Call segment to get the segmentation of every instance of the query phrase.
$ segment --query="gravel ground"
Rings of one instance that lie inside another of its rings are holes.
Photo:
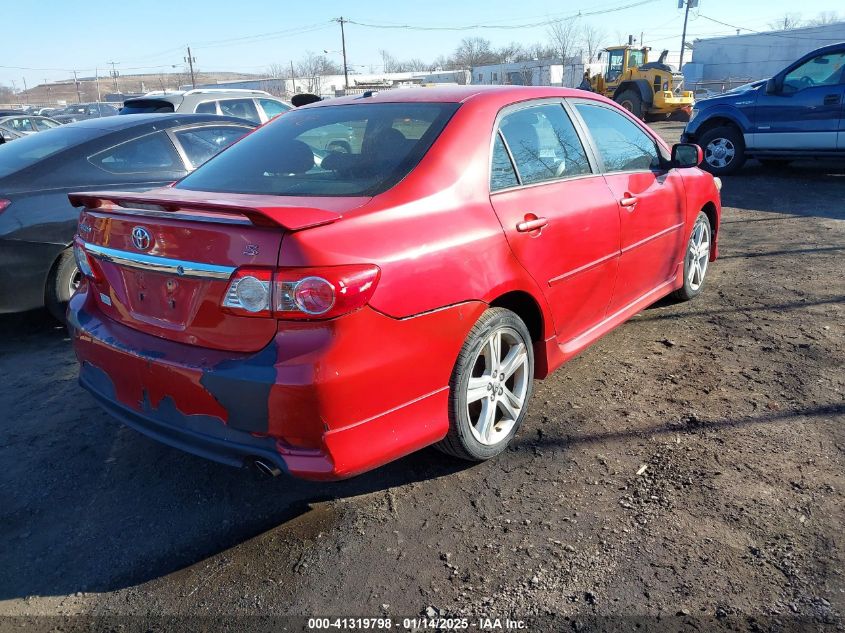
[[[167,448],[111,421],[76,384],[76,364],[65,332],[40,313],[0,317],[0,540],[0,615],[132,615],[141,629],[156,629],[156,616],[210,616],[218,624],[231,615],[481,616],[535,618],[533,629],[653,627],[744,630],[841,628],[845,602],[843,547],[845,467],[845,266],[845,169],[809,163],[774,172],[751,162],[739,176],[724,179],[721,259],[711,266],[704,295],[686,304],[658,302],[537,386],[530,413],[512,449],[484,465],[460,464],[429,449],[347,482],[320,485],[283,478],[265,480]],[[680,125],[659,124],[660,133],[676,139]],[[70,628],[80,619],[53,620],[49,625]]]

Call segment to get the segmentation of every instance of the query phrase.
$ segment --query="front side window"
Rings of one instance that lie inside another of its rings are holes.
[[[609,82],[612,82],[622,74],[623,68],[623,60],[624,54],[623,50],[614,50],[609,52],[608,59],[608,66],[605,79]]]
[[[267,116],[270,119],[291,109],[291,108],[282,102],[270,99],[259,99],[259,103]]]
[[[589,162],[577,133],[563,108],[560,104],[549,104],[521,109],[504,117],[500,124],[500,129],[513,157],[521,184],[528,184],[591,173]]]
[[[607,107],[580,103],[574,105],[585,122],[604,164],[605,171],[610,172],[647,170],[660,168],[660,158],[655,141],[626,116]]]
[[[628,64],[628,68],[636,68],[640,66],[644,63],[644,53],[642,50],[630,49],[629,52]]]
[[[255,104],[252,99],[232,99],[230,100],[221,100],[219,104],[222,115],[231,116],[251,121],[255,123],[261,123],[260,118]]]
[[[97,167],[114,174],[146,173],[184,171],[184,167],[175,150],[174,146],[164,132],[157,132],[121,144],[91,156],[88,160]]]
[[[451,103],[379,103],[319,107],[293,110],[257,130],[179,182],[176,188],[218,192],[266,194],[284,196],[370,196],[384,191],[406,176],[419,162],[448,122],[459,105]]]
[[[205,162],[240,138],[250,130],[248,128],[229,126],[210,126],[205,127],[177,130],[174,135],[181,146],[193,167],[197,167]]]
[[[29,118],[25,117],[21,117],[17,118],[9,119],[4,123],[14,131],[22,133],[26,133],[35,131]]]
[[[845,83],[845,52],[840,52],[817,56],[786,74],[783,84],[783,92],[788,93],[793,93],[803,89],[815,86],[827,86]]]

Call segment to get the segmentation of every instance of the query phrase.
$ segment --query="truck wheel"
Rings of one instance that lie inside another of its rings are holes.
[[[48,279],[45,291],[45,304],[52,316],[62,323],[66,322],[65,315],[68,301],[79,285],[82,278],[81,272],[77,268],[72,249],[66,249],[59,256]]]
[[[698,144],[704,149],[704,160],[701,164],[702,168],[714,175],[718,176],[731,174],[738,170],[745,163],[745,149],[743,137],[736,128],[728,126],[722,126],[707,131],[701,135]]]
[[[636,117],[642,119],[643,115],[642,100],[639,94],[631,90],[625,90],[616,97],[615,101],[621,105],[625,109],[632,113]]]
[[[532,391],[534,361],[531,337],[523,321],[514,312],[497,307],[486,310],[472,328],[458,356],[450,382],[449,411],[449,430],[447,436],[434,446],[446,454],[472,461],[483,461],[491,458],[503,451],[511,441],[525,417]]]

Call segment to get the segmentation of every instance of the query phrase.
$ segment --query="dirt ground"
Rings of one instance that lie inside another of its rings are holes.
[[[661,302],[634,318],[536,387],[530,412],[513,447],[494,461],[476,465],[457,463],[430,448],[350,481],[323,485],[282,478],[267,480],[167,448],[113,422],[76,383],[76,364],[65,333],[41,313],[0,318],[0,615],[132,615],[123,624],[159,631],[156,616],[208,616],[213,626],[231,624],[230,616],[472,616],[477,616],[529,618],[531,630],[667,628],[672,630],[842,628],[845,609],[845,496],[845,208],[845,168],[809,163],[774,172],[751,161],[741,174],[724,180],[721,258],[711,266],[704,294],[688,304]],[[660,133],[676,139],[681,126],[660,123]],[[49,626],[70,628],[77,620],[53,618]],[[41,621],[0,619],[0,627]],[[248,630],[256,620],[242,619],[232,630]]]

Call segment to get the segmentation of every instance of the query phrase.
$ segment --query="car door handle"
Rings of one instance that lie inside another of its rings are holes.
[[[627,194],[622,198],[621,198],[619,202],[621,206],[626,207],[633,207],[637,204],[638,200],[636,197],[629,194]]]
[[[840,95],[836,94],[829,94],[824,97],[823,104],[826,105],[837,105],[840,101]]]
[[[532,214],[527,214],[525,220],[516,224],[516,230],[519,232],[531,232],[545,227],[548,223],[547,217],[537,217]]]

